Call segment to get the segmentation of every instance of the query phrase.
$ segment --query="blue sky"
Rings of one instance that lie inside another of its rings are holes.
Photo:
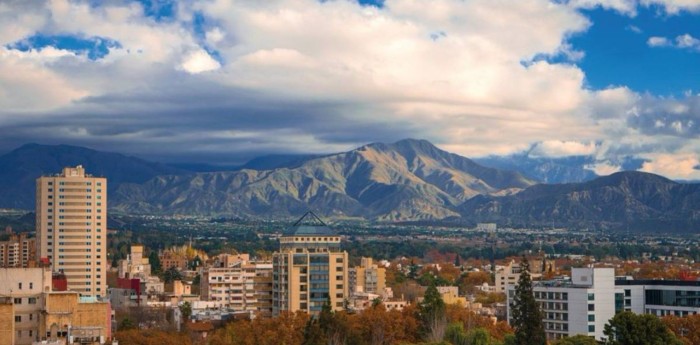
[[[583,11],[592,21],[592,27],[585,32],[574,36],[569,40],[574,47],[585,52],[585,57],[577,63],[585,71],[588,84],[593,88],[604,88],[610,85],[626,85],[636,91],[668,96],[678,96],[687,91],[700,91],[700,47],[682,49],[670,47],[651,47],[646,43],[651,36],[674,38],[681,35],[688,34],[700,38],[700,16],[688,12],[671,16],[660,13],[658,8],[639,8],[637,16],[631,17],[614,11],[599,9]]]
[[[641,170],[681,179],[700,179],[700,2],[669,0],[528,0],[515,1],[473,0],[288,0],[266,1],[215,0],[184,2],[167,0],[135,1],[54,0],[50,1],[0,3],[0,153],[29,142],[74,144],[172,162],[240,163],[252,156],[271,153],[326,153],[351,149],[369,142],[390,142],[409,137],[429,139],[442,148],[469,157],[534,152],[543,157],[588,156],[595,162],[590,168],[602,175],[622,169],[619,161],[642,161]]]

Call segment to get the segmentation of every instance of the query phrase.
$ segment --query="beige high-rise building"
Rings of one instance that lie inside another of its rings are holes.
[[[95,177],[87,174],[82,166],[64,168],[61,174],[50,176],[43,176],[37,179],[36,194],[37,255],[41,258],[47,258],[50,262],[53,271],[63,271],[67,277],[69,290],[78,292],[85,296],[107,296],[106,278],[107,256],[106,246],[107,242],[107,178]]]
[[[335,233],[310,211],[280,237],[280,251],[273,254],[273,315],[278,315],[283,311],[295,312],[299,310],[314,314],[320,312],[324,304],[329,300],[333,310],[342,310],[345,306],[345,300],[349,297],[348,274],[348,253],[340,248],[341,237]],[[308,217],[316,224],[301,224]]]

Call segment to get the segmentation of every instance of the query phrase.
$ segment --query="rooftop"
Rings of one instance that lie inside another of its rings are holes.
[[[316,215],[310,211],[306,213],[290,227],[284,231],[284,236],[302,236],[306,235],[321,236],[333,236],[337,235],[331,228]]]

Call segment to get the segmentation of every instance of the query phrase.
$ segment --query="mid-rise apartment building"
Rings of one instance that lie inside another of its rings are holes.
[[[36,238],[29,238],[26,233],[21,233],[19,234],[11,234],[7,241],[0,241],[0,267],[28,267],[36,265]]]
[[[362,257],[360,265],[349,269],[349,282],[351,291],[349,292],[352,294],[362,292],[381,295],[385,295],[386,283],[386,269],[375,264],[372,258]]]
[[[47,258],[53,271],[65,272],[69,290],[78,292],[85,296],[103,296],[107,294],[106,278],[107,256],[106,248],[107,240],[107,179],[88,175],[82,166],[66,167],[60,174],[40,177],[36,182],[36,204],[37,254],[41,258]]]
[[[512,260],[504,267],[498,269],[495,275],[495,285],[496,291],[505,293],[508,286],[517,284],[520,274],[522,270],[521,263]],[[554,261],[541,258],[530,259],[529,267],[529,271],[532,279],[537,279],[541,278],[543,273],[548,272],[553,272],[555,268]]]
[[[218,306],[225,307],[236,312],[248,312],[253,316],[269,317],[272,313],[272,276],[273,266],[271,261],[251,261],[248,254],[232,255],[219,255],[215,265],[204,270],[201,280],[201,287],[202,299],[206,301],[216,301]]]
[[[42,310],[44,302],[45,294],[51,291],[52,273],[48,267],[37,267],[33,268],[0,268],[0,296],[6,297],[6,303],[11,303],[13,306],[12,311],[12,325],[4,325],[0,324],[1,329],[12,328],[12,334],[13,338],[11,344],[30,344],[41,337],[39,333],[40,319],[42,315]]]
[[[273,315],[277,315],[283,311],[293,312],[301,310],[310,313],[316,313],[320,312],[324,304],[329,301],[333,310],[340,310],[344,308],[344,300],[349,297],[348,274],[348,254],[340,249],[341,238],[315,215],[310,212],[305,215],[284,233],[280,238],[280,251],[273,253]]]

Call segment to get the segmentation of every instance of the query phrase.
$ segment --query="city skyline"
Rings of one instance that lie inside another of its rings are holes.
[[[0,4],[0,135],[0,151],[4,152],[28,142],[80,145],[165,161],[211,161],[233,164],[264,153],[325,153],[343,151],[371,142],[389,142],[409,137],[429,139],[442,148],[468,157],[523,152],[546,157],[589,155],[596,158],[595,171],[604,174],[619,170],[620,157],[644,159],[641,170],[683,180],[699,179],[698,98],[695,82],[700,72],[699,4],[669,0],[617,1],[437,1],[426,4],[403,1],[313,1],[289,0],[273,2],[111,2],[104,4],[55,0],[46,2],[12,2]]]

